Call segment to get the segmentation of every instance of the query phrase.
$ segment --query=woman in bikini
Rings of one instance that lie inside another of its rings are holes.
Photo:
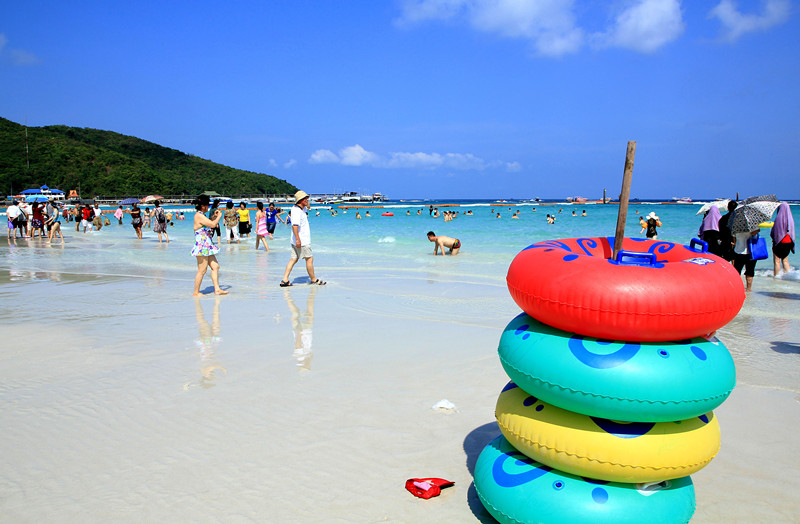
[[[218,276],[220,266],[215,256],[219,251],[219,247],[214,244],[212,238],[212,231],[217,226],[223,214],[217,208],[210,219],[205,216],[210,206],[210,200],[208,195],[200,195],[194,202],[197,211],[194,217],[195,244],[191,252],[192,256],[196,256],[198,268],[195,279],[193,296],[200,296],[200,286],[207,270],[211,268],[211,277],[216,295],[228,295],[228,291],[222,290],[219,285]]]

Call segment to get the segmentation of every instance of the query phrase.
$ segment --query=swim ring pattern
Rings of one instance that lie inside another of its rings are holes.
[[[512,445],[527,456],[552,467],[568,473],[611,481],[632,483],[658,481],[686,476],[702,469],[718,452],[720,445],[720,430],[716,417],[711,413],[685,420],[670,422],[621,422],[579,414],[548,404],[529,394],[511,381],[499,396],[496,408],[496,416],[501,432]]]
[[[504,437],[500,436],[488,444],[481,453],[475,466],[474,481],[478,497],[494,518],[503,523],[535,522],[545,524],[558,524],[578,522],[590,522],[596,524],[630,524],[641,523],[643,519],[652,524],[689,522],[695,508],[694,487],[689,477],[652,483],[627,484],[597,480],[561,472],[534,460],[517,451]]]
[[[728,262],[701,249],[670,242],[624,238],[622,250],[630,254],[618,260],[611,260],[614,238],[575,238],[541,242],[531,245],[515,257],[508,270],[507,283],[511,296],[523,311],[540,321],[560,329],[602,339],[637,341],[679,340],[706,335],[725,325],[737,314],[743,303],[745,296],[741,278]]]
[[[626,421],[658,422],[680,420],[700,416],[716,408],[728,397],[735,384],[735,366],[728,349],[714,336],[679,341],[647,343],[608,341],[566,332],[546,325],[522,312],[508,324],[501,335],[498,351],[501,363],[509,377],[526,392],[559,407],[587,415]]]
[[[707,465],[720,448],[720,428],[712,410],[722,403],[735,385],[735,368],[726,347],[712,335],[737,314],[745,298],[741,278],[727,262],[707,252],[706,244],[694,238],[689,245],[639,239],[624,239],[621,255],[611,261],[613,238],[576,238],[535,243],[518,254],[510,265],[507,277],[509,293],[524,312],[511,320],[501,337],[497,353],[511,381],[499,396],[495,415],[503,435],[485,447],[475,468],[475,486],[482,504],[500,522],[688,522],[694,510],[694,491],[688,475]]]

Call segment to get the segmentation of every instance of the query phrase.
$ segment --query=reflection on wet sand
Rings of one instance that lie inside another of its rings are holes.
[[[310,370],[311,362],[313,357],[312,348],[312,334],[314,315],[314,303],[315,295],[318,289],[318,286],[311,286],[306,301],[306,310],[303,314],[295,303],[289,291],[285,289],[284,294],[292,316],[292,323],[294,343],[293,355],[297,361],[297,366],[302,370]]]
[[[196,317],[198,325],[199,337],[195,342],[200,351],[200,366],[201,376],[197,384],[188,383],[184,385],[184,389],[188,389],[194,385],[198,385],[203,388],[210,388],[215,386],[216,374],[217,370],[227,374],[227,370],[218,362],[216,352],[221,340],[219,336],[220,330],[220,297],[216,296],[214,300],[211,324],[206,320],[203,309],[201,297],[195,297],[195,305]]]

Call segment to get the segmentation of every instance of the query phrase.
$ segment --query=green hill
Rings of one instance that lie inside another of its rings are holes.
[[[192,195],[211,190],[227,195],[256,194],[280,194],[293,193],[298,190],[294,185],[270,175],[235,169],[136,138],[109,131],[62,126],[27,127],[27,137],[29,168],[26,162],[25,127],[0,117],[0,194],[5,195],[43,185],[68,191],[80,187],[82,196],[109,195],[181,194]]]

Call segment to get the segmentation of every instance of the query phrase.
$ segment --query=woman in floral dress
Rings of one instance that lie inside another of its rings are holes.
[[[194,202],[197,211],[194,217],[195,245],[190,253],[197,258],[198,269],[195,279],[193,296],[200,296],[200,286],[207,270],[211,268],[211,277],[216,295],[226,295],[229,291],[222,290],[219,285],[218,276],[220,266],[215,256],[219,252],[219,248],[212,242],[212,231],[217,225],[223,214],[218,209],[214,211],[211,220],[204,215],[209,210],[210,202],[208,195],[200,195]]]

